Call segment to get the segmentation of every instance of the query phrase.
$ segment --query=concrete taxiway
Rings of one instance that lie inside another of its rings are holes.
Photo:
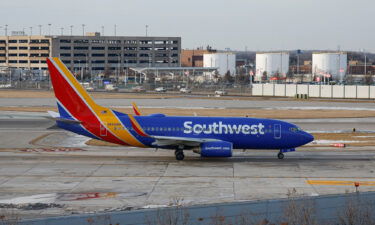
[[[0,120],[0,208],[11,209],[21,217],[40,217],[75,213],[165,206],[176,201],[186,204],[204,204],[208,203],[280,198],[286,198],[288,193],[294,190],[300,195],[312,196],[355,191],[354,182],[360,182],[360,191],[375,191],[375,147],[363,147],[339,149],[335,148],[305,148],[293,153],[287,153],[284,160],[277,160],[275,151],[236,151],[233,158],[202,158],[193,152],[187,152],[185,161],[177,162],[172,151],[123,147],[98,147],[85,145],[86,138],[53,128],[54,122],[46,119],[43,113],[13,113],[1,112]],[[316,121],[301,121],[312,125],[318,126]],[[332,122],[331,127],[342,123],[338,119],[336,125]]]

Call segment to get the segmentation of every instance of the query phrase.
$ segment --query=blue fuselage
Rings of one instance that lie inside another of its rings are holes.
[[[151,136],[162,136],[182,138],[210,139],[231,142],[234,149],[285,149],[294,148],[313,141],[313,136],[297,127],[296,125],[278,120],[269,119],[230,117],[185,117],[157,115],[151,115],[149,116],[136,116],[134,117],[146,133]],[[138,134],[132,126],[128,115],[118,112],[114,112],[119,119],[121,120],[122,124],[108,124],[108,126],[117,126],[116,129],[126,129],[136,138],[145,145],[151,147],[157,147],[152,143],[155,143],[155,139],[150,137],[144,137]],[[88,134],[79,125],[65,124],[58,121],[58,125],[62,128],[73,132],[91,137],[94,137]],[[167,145],[163,148],[169,148]]]

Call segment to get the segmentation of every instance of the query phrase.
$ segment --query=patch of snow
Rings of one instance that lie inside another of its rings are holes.
[[[42,194],[27,196],[19,197],[8,199],[4,199],[0,200],[0,204],[23,204],[42,203],[51,203],[55,202],[57,195],[56,193],[51,193],[53,194]]]

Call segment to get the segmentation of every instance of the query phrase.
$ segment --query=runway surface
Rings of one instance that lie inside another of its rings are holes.
[[[286,198],[288,192],[295,189],[299,195],[313,196],[326,194],[351,192],[355,190],[354,181],[361,182],[360,191],[375,191],[375,151],[374,147],[364,147],[340,149],[336,148],[303,148],[293,153],[287,153],[284,160],[275,159],[277,151],[247,151],[237,150],[232,158],[203,158],[192,152],[187,152],[185,161],[179,162],[175,160],[173,151],[122,147],[94,147],[85,145],[86,138],[53,128],[54,122],[46,119],[44,113],[18,113],[0,112],[0,206],[6,208],[19,207],[14,211],[21,217],[40,217],[85,212],[138,208],[166,206],[177,199],[184,204],[204,204],[208,203],[280,198]],[[294,120],[304,126],[317,129],[326,124],[331,128],[340,127],[346,121],[338,120]],[[364,128],[375,120],[370,118],[348,120],[346,125],[355,124]]]

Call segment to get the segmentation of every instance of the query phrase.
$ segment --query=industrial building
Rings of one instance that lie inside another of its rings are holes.
[[[312,55],[312,74],[316,79],[314,80],[320,81],[326,79],[328,79],[336,81],[343,82],[347,71],[347,52],[314,52]]]
[[[181,66],[186,67],[203,67],[203,55],[205,54],[214,53],[218,51],[209,48],[207,49],[197,48],[199,49],[191,49],[193,50],[187,49],[183,49],[181,52]]]
[[[263,79],[266,79],[274,77],[285,77],[289,70],[289,52],[258,52],[260,53],[256,53],[256,67],[255,80],[259,81]]]
[[[211,67],[216,67],[219,69],[217,70],[219,75],[223,76],[229,71],[231,76],[236,74],[236,56],[234,53],[226,52],[218,52],[216,53],[208,53],[203,55],[203,66],[213,68]]]
[[[155,37],[107,36],[100,36],[100,33],[86,33],[86,36],[28,36],[24,35],[16,36],[0,36],[0,66],[31,69],[47,69],[46,57],[60,57],[65,64],[73,71],[84,70],[92,74],[98,73],[106,71],[121,70],[131,67],[176,67],[180,66],[181,43],[181,37]]]

